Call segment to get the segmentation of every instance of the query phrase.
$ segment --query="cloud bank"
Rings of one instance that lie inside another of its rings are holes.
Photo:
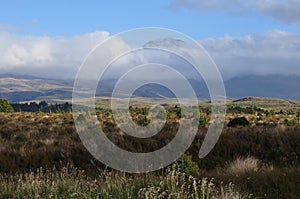
[[[109,37],[109,33],[104,31],[97,31],[97,32],[85,34],[67,38],[66,37],[30,36],[16,35],[5,32],[0,32],[0,73],[14,73],[34,75],[53,78],[73,78],[84,59],[93,48],[99,43]],[[273,74],[300,75],[300,36],[291,33],[278,30],[274,30],[261,35],[253,34],[238,38],[227,36],[219,38],[209,38],[199,41],[209,53],[219,68],[224,79],[228,79],[234,77],[244,75],[264,75]],[[178,68],[186,74],[191,75],[190,67],[185,67],[184,63],[179,62],[178,59],[173,56],[162,53],[147,52],[132,54],[128,57],[121,58],[115,66],[110,70],[110,74],[119,73],[126,70],[127,66],[140,64],[148,61],[166,64]],[[120,39],[116,39],[112,46],[107,49],[108,52],[117,54],[122,49],[127,49],[129,45]],[[173,47],[177,48],[180,43],[175,42]],[[157,45],[162,45],[161,40]],[[166,45],[172,45],[171,42]]]
[[[68,78],[73,77],[75,74],[77,69],[90,51],[100,42],[109,37],[109,33],[104,31],[98,31],[96,32],[67,38],[65,37],[60,37],[54,38],[46,36],[30,36],[16,35],[5,32],[0,32],[0,69],[1,73],[23,73],[35,75],[40,75],[45,77]]]
[[[252,0],[248,1],[244,0],[173,0],[171,4],[171,8],[183,8],[196,9],[210,11],[223,11],[235,14],[257,13],[266,15],[270,16],[276,20],[283,22],[287,24],[295,24],[300,25],[300,0]]]
[[[284,75],[300,75],[300,36],[283,31],[275,30],[262,35],[251,34],[241,38],[235,38],[230,36],[226,36],[218,39],[210,38],[199,41],[209,53],[218,66],[224,78],[226,79],[237,76],[254,74],[255,75],[281,74]]]

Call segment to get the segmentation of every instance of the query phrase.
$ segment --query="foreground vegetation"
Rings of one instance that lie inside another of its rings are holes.
[[[4,175],[0,176],[0,188],[1,190],[0,197],[5,198],[93,198],[122,198],[126,199],[131,198],[195,198],[199,199],[222,198],[226,199],[231,198],[247,198],[252,196],[237,192],[233,184],[215,186],[213,179],[203,178],[200,180],[192,176],[189,176],[184,173],[177,170],[169,168],[158,176],[154,174],[142,174],[133,176],[129,176],[123,173],[115,172],[104,172],[98,177],[93,179],[85,175],[84,172],[73,167],[69,166],[58,170],[54,169],[48,170],[39,169],[35,172],[26,173],[24,174],[20,173],[13,175]]]
[[[299,110],[294,107],[289,107],[272,104],[258,107],[248,102],[236,102],[228,105],[228,112],[223,132],[217,144],[211,153],[203,159],[198,159],[198,153],[209,124],[209,107],[204,105],[200,107],[199,131],[193,143],[184,156],[168,168],[145,174],[127,174],[109,169],[93,158],[83,146],[75,130],[72,114],[67,112],[45,113],[39,111],[35,113],[13,112],[5,102],[4,110],[10,110],[0,114],[0,198],[225,198],[300,198],[300,137]],[[110,110],[103,106],[98,106],[97,111],[98,118],[109,139],[120,147],[133,152],[146,152],[155,150],[167,144],[174,136],[178,127],[178,120],[181,116],[180,107],[173,105],[167,107],[167,121],[165,127],[156,135],[148,139],[136,139],[122,132],[115,123]],[[150,121],[148,115],[149,108],[132,105],[130,109],[131,115],[138,125],[147,125]]]

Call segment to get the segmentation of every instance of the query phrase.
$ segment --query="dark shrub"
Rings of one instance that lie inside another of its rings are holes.
[[[249,121],[244,117],[237,117],[239,118],[235,118],[229,121],[231,122],[228,123],[228,127],[244,126],[249,126]]]
[[[24,134],[20,134],[16,136],[15,139],[16,141],[23,142],[27,140],[26,136]]]

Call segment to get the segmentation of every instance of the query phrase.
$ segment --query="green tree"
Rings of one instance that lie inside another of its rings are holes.
[[[14,112],[14,110],[7,100],[5,99],[0,99],[0,112],[9,113]]]

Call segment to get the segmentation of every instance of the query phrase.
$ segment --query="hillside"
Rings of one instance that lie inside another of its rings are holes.
[[[247,96],[251,96],[269,98],[293,99],[300,99],[299,85],[300,85],[300,76],[271,75],[261,76],[247,75],[249,76],[243,76],[232,78],[225,82],[226,91],[228,96],[232,98],[239,98]]]
[[[71,98],[72,90],[72,85],[70,82],[59,80],[44,79],[39,77],[28,76],[14,75],[0,75],[0,98],[4,98],[9,100],[12,103],[25,101],[38,100],[56,101],[63,100],[68,100]]]
[[[0,98],[8,99],[12,103],[31,101],[40,101],[45,100],[50,102],[71,101],[72,93],[73,80],[62,80],[48,79],[24,75],[17,75],[5,74],[0,76]],[[278,98],[288,100],[300,100],[300,93],[298,90],[300,83],[300,76],[269,75],[267,76],[253,76],[245,76],[235,77],[225,81],[224,83],[228,99],[236,99],[250,96],[266,98]],[[154,84],[152,84],[143,86],[136,90],[133,97],[142,97],[158,99],[171,98],[175,97],[173,93],[167,88]],[[96,94],[97,97],[110,97],[114,87],[116,80],[112,79],[106,79],[98,86]],[[204,82],[192,79],[189,80],[199,99],[209,99],[209,94]],[[128,97],[125,93],[120,96]]]

